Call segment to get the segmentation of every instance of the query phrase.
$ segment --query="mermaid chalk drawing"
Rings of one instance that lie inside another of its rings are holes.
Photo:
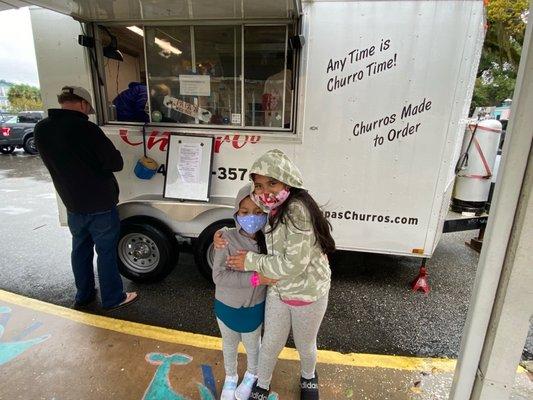
[[[192,357],[184,354],[174,354],[170,355],[162,353],[150,353],[145,356],[146,361],[153,365],[159,365],[150,384],[144,395],[143,400],[189,400],[182,395],[175,392],[172,388],[170,383],[169,376],[171,365],[184,365],[188,364],[192,361]],[[201,400],[215,400],[213,395],[203,384],[197,384]]]
[[[0,366],[14,359],[32,347],[49,339],[52,335],[48,334],[29,340],[20,340],[8,342],[0,342]],[[4,316],[0,322],[0,339],[2,338],[8,318],[8,314],[10,314],[12,310],[8,307],[4,306],[0,306],[0,316]],[[22,337],[30,333],[29,328]],[[22,339],[21,335],[18,336]]]
[[[147,362],[158,367],[150,384],[146,391],[142,400],[189,400],[184,396],[177,393],[172,389],[169,378],[170,370],[172,365],[184,365],[189,364],[193,358],[187,355],[178,353],[170,355],[163,353],[148,353],[145,358]],[[199,394],[201,400],[215,400],[214,394],[203,384],[197,383]],[[275,393],[271,393],[267,400],[278,400],[278,395]]]

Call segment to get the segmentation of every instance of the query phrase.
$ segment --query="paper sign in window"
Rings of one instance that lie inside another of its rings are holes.
[[[180,88],[180,95],[203,96],[210,96],[210,75],[183,75],[179,74]]]

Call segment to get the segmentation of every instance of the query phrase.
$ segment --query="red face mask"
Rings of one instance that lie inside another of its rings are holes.
[[[253,195],[255,201],[259,203],[265,207],[271,210],[278,208],[282,204],[286,201],[290,194],[290,190],[286,189],[281,190],[277,195],[264,193],[260,195]]]

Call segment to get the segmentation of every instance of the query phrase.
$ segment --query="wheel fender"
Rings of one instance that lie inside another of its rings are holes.
[[[127,218],[121,219],[121,222],[130,222],[135,223],[135,222],[148,224],[160,229],[168,234],[170,238],[175,239],[175,235],[171,228],[159,219],[151,216],[145,215],[134,215],[136,216],[131,216]]]
[[[215,225],[224,224],[234,226],[235,222],[233,219],[230,219],[226,218],[224,219],[220,219],[213,222],[208,225],[206,225],[204,229],[201,231],[199,236],[200,236],[205,232],[209,230]]]
[[[189,221],[179,221],[172,219],[169,215],[158,209],[147,204],[142,203],[124,203],[118,205],[119,213],[121,220],[132,218],[151,218],[152,221],[158,221],[166,227],[170,231],[183,237],[196,239],[208,226],[221,220],[233,220],[233,208],[215,208],[207,210],[199,214],[193,219]]]
[[[214,209],[208,210],[202,213],[189,223],[188,222],[187,231],[184,231],[184,236],[193,238],[197,238],[201,233],[209,227],[214,224],[222,221],[226,221],[233,222],[233,210],[218,208],[220,209]]]
[[[141,219],[144,221],[149,220],[156,223],[163,225],[167,229],[172,231],[172,229],[166,214],[154,208],[149,206],[148,204],[144,205],[139,203],[123,203],[117,205],[119,216],[121,221],[128,220],[137,220]]]
[[[27,139],[28,137],[33,136],[34,132],[33,133],[33,129],[29,130],[28,130],[24,132],[22,142],[24,143]]]

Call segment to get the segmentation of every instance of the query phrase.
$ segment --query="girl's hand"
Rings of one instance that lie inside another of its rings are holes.
[[[279,281],[277,280],[276,280],[268,278],[261,274],[258,274],[259,278],[260,285],[274,285]]]
[[[229,256],[227,257],[227,261],[226,263],[229,268],[236,270],[244,271],[244,264],[246,256],[248,252],[248,251],[239,250],[237,255]]]
[[[223,238],[222,236],[222,232],[223,231],[219,230],[215,232],[213,239],[214,248],[217,250],[221,250],[228,246],[228,241]]]

